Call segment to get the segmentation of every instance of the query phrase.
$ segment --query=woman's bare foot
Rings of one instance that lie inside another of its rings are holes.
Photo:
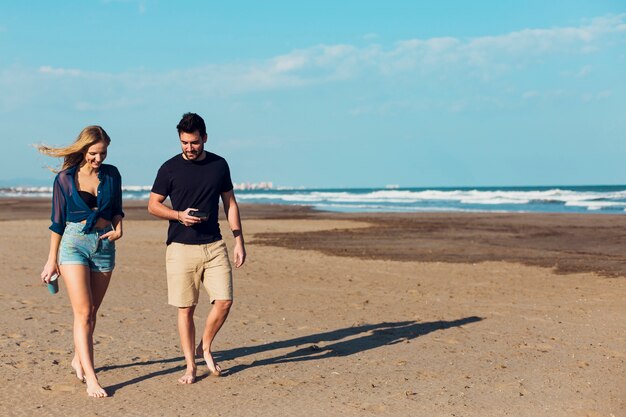
[[[87,385],[87,392],[90,397],[99,398],[103,398],[108,396],[107,392],[100,385],[97,379],[96,379],[92,381],[86,381]]]
[[[181,384],[192,384],[195,382],[196,378],[196,369],[194,368],[187,368],[187,369],[184,375],[177,380]]]
[[[85,383],[85,377],[83,369],[79,359],[77,355],[75,355],[71,363],[71,365],[75,372],[76,377],[82,382]]]

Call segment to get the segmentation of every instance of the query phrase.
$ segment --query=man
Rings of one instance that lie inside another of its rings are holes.
[[[228,222],[235,238],[234,263],[237,268],[243,265],[246,255],[238,206],[235,197],[228,164],[224,158],[204,150],[207,139],[206,127],[203,119],[195,113],[185,113],[177,126],[182,152],[165,162],[159,169],[150,194],[148,210],[151,214],[169,221],[166,256],[166,264],[168,291],[168,303],[178,307],[178,329],[187,367],[185,373],[178,381],[182,384],[195,383],[196,374],[195,355],[202,355],[211,375],[219,376],[222,370],[212,357],[211,348],[213,340],[227,318],[232,302],[232,272],[226,246],[222,238],[218,222],[219,198],[221,197]],[[195,326],[193,316],[198,300],[201,282],[205,288],[213,305],[208,315],[201,342],[195,350]],[[172,209],[162,203],[169,195]]]

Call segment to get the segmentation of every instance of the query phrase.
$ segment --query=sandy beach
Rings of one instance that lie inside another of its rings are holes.
[[[72,313],[63,282],[58,295],[50,295],[38,278],[49,248],[49,200],[1,199],[0,204],[0,317],[1,337],[0,402],[3,416],[530,416],[626,416],[626,215],[476,214],[345,214],[316,212],[302,207],[242,205],[242,215],[248,255],[246,265],[235,273],[235,301],[231,315],[214,343],[215,357],[226,372],[222,378],[211,377],[202,365],[198,382],[187,387],[176,383],[185,366],[178,344],[175,308],[167,305],[164,261],[166,222],[150,218],[142,201],[126,204],[125,236],[118,244],[117,268],[99,315],[95,338],[96,364],[100,380],[112,397],[104,399],[87,398],[84,387],[71,372],[72,344]],[[202,326],[208,310],[208,296],[202,294],[195,324]]]

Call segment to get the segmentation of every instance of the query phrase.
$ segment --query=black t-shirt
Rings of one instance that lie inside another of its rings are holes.
[[[204,244],[217,241],[222,238],[219,227],[218,220],[219,200],[221,193],[233,190],[229,168],[225,159],[213,153],[205,152],[205,158],[200,161],[190,161],[183,158],[182,153],[167,161],[160,167],[152,188],[152,192],[170,198],[173,210],[183,211],[191,207],[209,214],[207,220],[190,227],[185,226],[174,220],[170,220],[168,231],[167,244],[174,242],[186,244]]]

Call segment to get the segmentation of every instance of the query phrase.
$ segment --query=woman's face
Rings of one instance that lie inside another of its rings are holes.
[[[84,164],[89,164],[93,169],[98,169],[106,158],[107,154],[107,149],[108,145],[104,142],[98,142],[88,147],[84,155]]]

